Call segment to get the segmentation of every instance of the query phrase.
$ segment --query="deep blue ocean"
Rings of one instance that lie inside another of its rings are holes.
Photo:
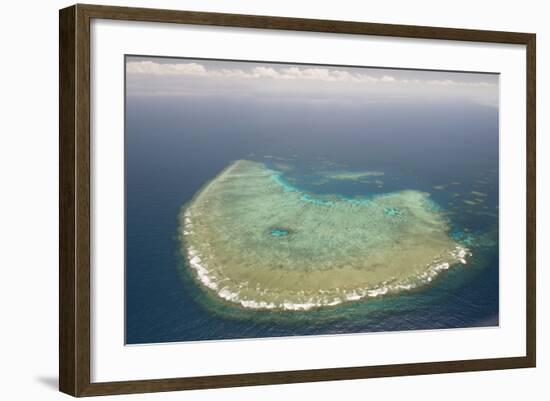
[[[477,104],[454,102],[369,104],[344,107],[321,103],[298,107],[294,104],[217,98],[215,108],[210,99],[145,96],[127,98],[125,141],[126,199],[126,344],[383,331],[435,329],[498,325],[499,298],[498,222],[498,109]],[[210,299],[187,273],[177,238],[179,210],[204,185],[232,161],[239,159],[259,160],[274,168],[279,161],[294,166],[284,176],[306,191],[356,196],[405,189],[427,191],[449,219],[453,237],[470,248],[473,254],[467,265],[454,267],[440,274],[432,284],[413,291],[307,312],[248,311]],[[385,172],[383,188],[373,183],[338,181],[318,185],[306,179],[318,164],[328,162],[353,171],[373,170]]]

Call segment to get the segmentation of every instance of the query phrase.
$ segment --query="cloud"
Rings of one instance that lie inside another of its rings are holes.
[[[398,70],[371,68],[331,67],[304,65],[187,60],[157,59],[131,59],[126,62],[127,93],[133,96],[192,96],[197,97],[216,96],[231,96],[235,98],[253,98],[261,100],[270,99],[274,101],[297,101],[310,104],[316,102],[357,103],[391,101],[398,99],[414,99],[418,101],[465,99],[475,103],[498,107],[498,76],[434,71]]]
[[[162,64],[149,61],[141,61],[139,62],[128,62],[126,65],[126,70],[127,74],[159,75],[207,75],[207,70],[203,65],[196,63],[180,63]]]
[[[151,61],[131,61],[126,64],[126,74],[135,75],[172,76],[186,76],[234,77],[245,78],[267,78],[287,80],[310,80],[327,81],[350,82],[376,82],[380,79],[364,74],[352,74],[348,71],[325,68],[282,67],[278,68],[273,67],[259,66],[253,68],[249,70],[245,70],[233,68],[216,68],[208,69],[203,65],[195,62],[185,63],[158,63]]]
[[[416,79],[403,79],[390,75],[384,75],[380,77],[363,73],[325,67],[279,66],[257,66],[249,69],[229,68],[208,68],[202,64],[194,62],[172,63],[159,63],[152,61],[131,61],[126,64],[127,74],[131,76],[193,76],[253,79],[294,80],[351,83],[361,83],[370,84],[374,83],[387,84],[396,84],[416,86],[423,85],[444,87],[455,86],[478,87],[488,87],[495,86],[495,83],[483,82],[465,82],[448,79],[441,80],[435,79],[426,80]]]
[[[252,72],[251,76],[255,78],[268,77],[277,79],[282,78],[278,71],[273,68],[269,67],[265,67],[261,66],[262,67],[255,67],[252,71]]]

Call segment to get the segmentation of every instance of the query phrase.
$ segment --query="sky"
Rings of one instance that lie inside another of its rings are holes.
[[[372,102],[419,101],[464,101],[498,108],[498,74],[397,69],[364,67],[332,66],[238,61],[126,56],[126,87],[128,96],[175,96],[188,98],[229,97],[235,99],[308,103],[316,102],[350,104],[358,102],[368,103]]]

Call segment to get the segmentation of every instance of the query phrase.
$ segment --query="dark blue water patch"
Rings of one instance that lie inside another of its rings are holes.
[[[260,102],[234,102],[217,99],[193,100],[166,98],[142,99],[132,98],[127,101],[126,126],[126,340],[127,344],[404,330],[485,326],[498,324],[498,198],[498,113],[492,109],[460,104],[420,105],[392,105],[391,112],[377,105],[359,110],[340,110],[337,115],[330,107],[317,106],[303,110]],[[235,159],[267,160],[264,155],[276,155],[294,168],[282,174],[311,196],[337,194],[351,200],[390,191],[412,189],[426,192],[449,218],[451,233],[472,248],[473,257],[466,266],[458,266],[445,272],[431,285],[416,291],[336,307],[298,313],[247,311],[215,299],[196,283],[181,257],[178,229],[178,216],[182,207],[207,182]],[[321,175],[314,176],[319,162],[323,162],[327,170],[352,171],[375,170],[384,172],[382,189],[373,181],[321,181]],[[476,205],[466,204],[473,191],[487,193],[485,201]]]
[[[389,216],[394,216],[394,217],[403,215],[402,214],[401,212],[398,208],[392,207],[388,208],[384,208],[384,213]]]
[[[289,235],[290,231],[286,229],[279,228],[275,228],[270,230],[270,235],[274,237],[283,237]]]

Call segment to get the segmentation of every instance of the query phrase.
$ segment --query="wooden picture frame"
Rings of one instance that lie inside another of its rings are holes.
[[[535,93],[535,34],[355,22],[164,10],[87,5],[80,4],[60,10],[59,23],[60,67],[59,71],[60,181],[59,222],[60,226],[59,249],[60,260],[59,271],[59,391],[75,396],[87,396],[243,386],[412,375],[535,367],[536,356],[535,193],[535,122],[536,118]],[[390,365],[275,372],[112,382],[90,382],[91,351],[90,318],[90,65],[90,21],[97,18],[102,19],[268,29],[384,36],[526,45],[527,94],[527,117],[526,121],[527,143],[527,201],[526,320],[526,356],[514,357]]]

